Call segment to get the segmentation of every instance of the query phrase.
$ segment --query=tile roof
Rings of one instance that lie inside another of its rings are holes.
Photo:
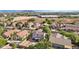
[[[19,32],[20,30],[15,29],[13,30],[8,30],[8,31],[3,33],[4,36],[8,37],[12,36],[10,35],[13,34],[15,32]]]
[[[28,35],[28,31],[26,30],[24,30],[17,33],[17,35],[21,37],[27,36]]]
[[[72,41],[66,38],[65,40],[64,36],[61,36],[63,35],[56,33],[52,33],[54,34],[51,34],[49,41],[53,43],[60,44],[61,45],[65,45],[72,46],[71,42]]]
[[[23,41],[18,45],[24,47],[29,47],[30,44],[31,46],[31,42],[29,41],[23,40],[25,41]]]
[[[23,31],[15,29],[16,30],[10,30],[6,32],[3,33],[3,35],[7,37],[11,37],[12,34],[15,33],[20,37],[23,37],[28,35],[28,31],[27,30],[23,30]]]

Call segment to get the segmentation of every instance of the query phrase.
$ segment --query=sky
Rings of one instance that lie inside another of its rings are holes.
[[[79,10],[79,0],[1,0],[0,3],[0,9],[3,10],[20,10],[18,9],[23,10],[56,10],[54,11],[62,10],[60,11],[65,10]]]

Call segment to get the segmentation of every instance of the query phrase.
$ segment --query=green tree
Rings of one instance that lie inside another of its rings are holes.
[[[12,45],[13,50],[14,49],[18,47],[17,46],[14,42]]]
[[[27,48],[34,49],[48,49],[52,48],[52,43],[50,42],[46,39],[43,39],[35,45],[34,46],[32,45]]]
[[[49,26],[44,26],[43,29],[43,31],[47,33],[49,36],[51,33],[51,28],[50,30]]]
[[[48,24],[52,24],[52,21],[46,18],[45,22]]]
[[[27,21],[29,22],[34,22],[35,20],[36,19],[32,18]]]
[[[0,28],[0,34],[1,36],[4,31],[4,29],[1,25]]]
[[[1,36],[0,37],[0,47],[2,47],[7,44],[7,40],[5,39]]]

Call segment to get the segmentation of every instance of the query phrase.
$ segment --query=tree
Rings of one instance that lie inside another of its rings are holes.
[[[4,29],[1,25],[0,28],[0,34],[1,36],[4,31]]]
[[[43,29],[43,31],[47,33],[49,36],[51,33],[51,28],[50,30],[49,26],[44,26]]]
[[[32,18],[27,21],[29,22],[34,22],[35,20],[36,19]]]
[[[18,47],[17,46],[14,42],[12,45],[13,50],[14,49]]]
[[[52,24],[52,21],[46,18],[45,22],[48,24]]]
[[[7,44],[7,40],[5,39],[1,36],[0,37],[0,47],[2,47]]]
[[[35,45],[34,46],[32,45],[27,48],[34,49],[47,49],[52,48],[52,43],[50,42],[46,39],[43,39]]]
[[[16,26],[18,29],[22,29],[23,24],[21,23],[23,22],[18,22],[16,25]]]

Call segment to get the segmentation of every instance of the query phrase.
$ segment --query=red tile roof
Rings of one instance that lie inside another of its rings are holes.
[[[28,36],[28,31],[27,30],[23,30],[23,31],[15,29],[16,30],[10,30],[6,32],[3,33],[3,35],[7,37],[11,37],[11,36],[14,32],[20,37]]]
[[[15,29],[13,30],[8,30],[8,31],[3,33],[4,36],[8,37],[12,36],[10,35],[13,34],[15,32],[19,32],[20,30]]]

